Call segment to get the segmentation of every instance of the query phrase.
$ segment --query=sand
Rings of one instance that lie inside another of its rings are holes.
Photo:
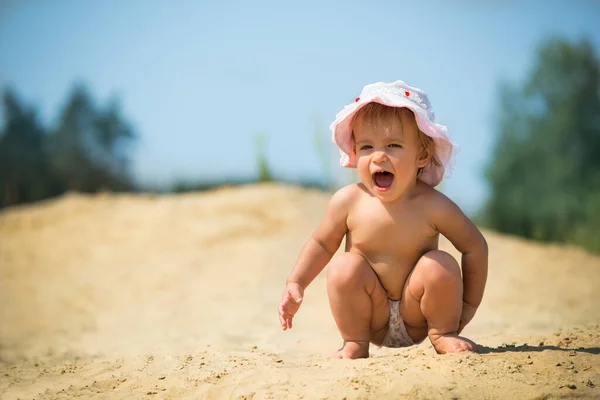
[[[330,194],[283,185],[257,185],[172,196],[100,194],[93,196],[70,194],[57,199],[3,211],[0,216],[0,399],[126,398],[347,399],[361,398],[494,399],[600,398],[600,258],[575,248],[538,244],[484,230],[490,249],[490,277],[481,309],[463,333],[480,344],[481,354],[436,355],[428,341],[407,349],[373,349],[369,360],[331,360],[327,357],[342,344],[327,303],[324,272],[308,289],[292,331],[282,332],[276,314],[285,279],[300,249],[323,213]],[[442,248],[457,255],[450,243],[442,241]]]

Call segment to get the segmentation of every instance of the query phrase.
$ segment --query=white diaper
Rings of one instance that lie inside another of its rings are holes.
[[[410,346],[415,344],[415,343],[408,334],[404,322],[400,315],[399,308],[400,300],[388,300],[390,307],[389,329],[383,341],[382,346],[383,347],[397,348]]]

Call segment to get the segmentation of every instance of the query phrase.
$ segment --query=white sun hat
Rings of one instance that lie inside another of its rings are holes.
[[[379,82],[365,86],[360,95],[354,102],[345,106],[343,110],[338,113],[334,122],[330,126],[333,141],[339,147],[341,155],[340,165],[349,168],[356,168],[357,162],[350,124],[353,116],[360,108],[369,103],[375,102],[392,107],[404,107],[409,109],[414,113],[418,127],[425,134],[434,140],[436,156],[441,165],[437,166],[431,161],[424,167],[418,178],[433,187],[437,186],[446,174],[450,172],[453,155],[459,147],[450,140],[447,127],[435,123],[435,115],[426,94],[419,89],[408,85],[401,80],[391,83]]]

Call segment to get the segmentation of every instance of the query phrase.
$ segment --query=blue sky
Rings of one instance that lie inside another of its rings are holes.
[[[439,122],[448,126],[452,139],[461,146],[452,177],[444,182],[443,190],[461,206],[471,212],[481,205],[487,193],[482,169],[489,159],[496,131],[497,91],[500,81],[518,82],[528,76],[540,41],[555,34],[575,41],[586,35],[600,52],[600,1],[478,2],[474,0],[451,2],[351,1],[337,2],[315,1],[293,2],[272,1],[153,1],[143,0],[37,1],[0,2],[0,87],[12,86],[27,104],[35,106],[43,122],[52,125],[74,83],[85,82],[101,105],[118,95],[124,114],[141,136],[133,157],[133,172],[141,182],[159,184],[179,177],[193,180],[256,176],[256,134],[267,136],[267,156],[274,175],[293,179],[325,176],[328,167],[341,183],[349,177],[337,164],[337,152],[330,140],[329,124],[345,104],[351,102],[369,82],[402,80],[428,92]],[[315,133],[320,134],[331,155],[325,167],[315,148]]]

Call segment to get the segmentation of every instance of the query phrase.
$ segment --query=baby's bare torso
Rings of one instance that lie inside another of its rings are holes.
[[[378,199],[369,195],[365,188],[357,198],[347,218],[346,251],[359,253],[368,261],[375,272],[378,276],[390,299],[400,299],[405,282],[413,268],[422,255],[431,250],[437,249],[439,234],[429,222],[425,211],[423,195],[417,194],[411,198],[391,204],[384,204]]]

